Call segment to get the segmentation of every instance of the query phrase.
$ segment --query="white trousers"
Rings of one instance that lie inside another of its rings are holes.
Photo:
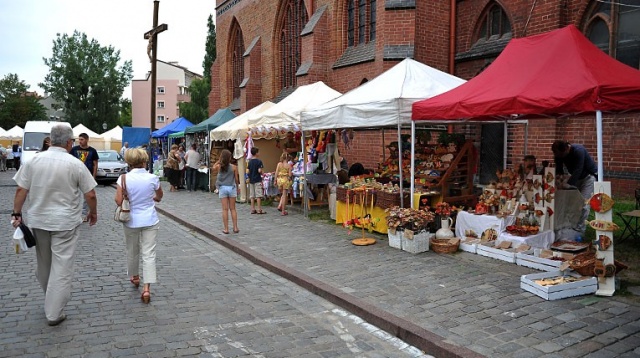
[[[51,321],[58,319],[61,315],[65,306],[70,299],[76,246],[78,238],[78,227],[67,231],[49,231],[38,229],[31,229],[36,239],[36,251],[37,263],[36,276],[45,294],[45,303],[44,307],[46,318]]]
[[[155,250],[157,240],[156,240],[159,224],[147,227],[137,228],[129,228],[123,224],[127,254],[128,270],[128,276],[138,276],[140,271],[139,268],[140,257],[142,257],[143,265],[143,278],[142,282],[145,284],[157,283],[156,270],[156,254]]]

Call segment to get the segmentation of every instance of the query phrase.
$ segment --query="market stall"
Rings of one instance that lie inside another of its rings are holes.
[[[397,131],[397,152],[391,152],[388,159],[381,166],[378,171],[380,182],[398,184],[376,194],[394,198],[394,199],[379,201],[408,206],[410,200],[404,201],[404,197],[408,198],[408,191],[401,196],[403,189],[403,181],[408,178],[407,172],[398,168],[408,168],[409,158],[405,153],[402,143],[406,142],[401,135],[401,127],[411,124],[411,107],[414,102],[440,94],[463,84],[464,80],[440,71],[410,59],[405,59],[373,79],[335,99],[313,109],[301,112],[301,124],[305,131],[336,129],[353,129],[390,128]],[[340,223],[344,220],[342,213],[347,203],[339,198],[345,198],[344,188],[339,188],[335,222]],[[384,221],[384,207],[374,205],[372,214],[380,222]],[[434,140],[431,144],[434,154],[437,144]],[[386,231],[381,223],[375,230]],[[442,167],[430,168],[438,171],[438,178]],[[454,161],[447,156],[447,165]],[[425,161],[431,159],[436,162],[436,158],[424,157]],[[463,152],[459,145],[455,152]],[[446,147],[443,155],[448,153]],[[452,169],[449,176],[454,175]],[[434,189],[432,195],[437,196]],[[425,147],[430,145],[424,142]]]
[[[602,111],[623,111],[640,109],[640,72],[615,60],[593,44],[573,24],[564,28],[539,35],[512,40],[494,62],[481,73],[463,85],[439,96],[414,103],[412,117],[412,132],[417,122],[428,123],[456,122],[472,120],[490,120],[530,116],[533,121],[540,116],[559,116],[577,113],[596,112],[598,179],[595,187],[610,188],[610,183],[603,181],[604,170],[603,166]],[[597,294],[612,295],[614,291],[614,276],[601,280]],[[599,250],[597,255],[607,265],[613,265],[613,243],[604,250]],[[596,237],[607,237],[612,242],[612,233],[598,228]],[[598,220],[610,220],[612,215],[595,213]]]
[[[162,154],[163,158],[166,158],[170,148],[168,144],[168,137],[170,134],[177,133],[183,131],[188,127],[193,125],[190,121],[183,117],[181,117],[176,119],[167,125],[151,133],[151,137],[156,139],[158,142],[158,146]]]
[[[242,147],[242,151],[234,151],[233,155],[237,162],[239,172],[244,172],[246,168],[246,164],[244,146],[250,130],[248,123],[249,119],[258,115],[274,105],[273,102],[267,101],[234,118],[214,129],[210,131],[210,135],[212,146],[221,146],[223,141],[233,140]],[[247,194],[245,176],[241,174],[240,179],[240,187],[241,189],[240,196],[237,200],[244,202],[247,200]],[[211,186],[214,185],[213,181],[216,173],[211,173]],[[209,162],[214,163],[213,157]],[[210,156],[214,154],[212,152]]]
[[[185,135],[185,150],[189,150],[193,144],[196,144],[196,149],[200,154],[202,158],[198,169],[198,173],[196,189],[209,190],[215,186],[211,184],[210,175],[210,155],[212,147],[210,137],[210,132],[214,129],[236,117],[234,113],[227,107],[220,109],[207,119],[193,126],[186,127],[184,131]]]

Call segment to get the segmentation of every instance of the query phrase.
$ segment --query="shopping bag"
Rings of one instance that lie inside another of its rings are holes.
[[[27,251],[28,249],[22,230],[20,228],[16,228],[13,235],[12,244],[15,250],[16,254],[21,254]]]

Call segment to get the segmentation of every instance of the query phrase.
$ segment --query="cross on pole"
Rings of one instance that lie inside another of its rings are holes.
[[[168,30],[168,24],[163,24],[158,27],[158,20],[159,0],[154,0],[153,28],[144,34],[144,39],[148,39],[149,43],[147,47],[147,53],[151,62],[151,101],[150,106],[151,110],[150,127],[152,133],[155,129],[156,111],[156,78],[157,56],[156,58],[157,50],[157,35],[162,32]]]

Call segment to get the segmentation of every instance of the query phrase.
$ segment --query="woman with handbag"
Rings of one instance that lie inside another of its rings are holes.
[[[179,168],[180,158],[178,152],[178,145],[173,144],[170,151],[168,155],[167,161],[164,168],[167,173],[167,177],[170,184],[170,192],[178,191],[180,184],[180,180],[181,172]]]
[[[150,302],[150,283],[156,283],[156,239],[159,223],[159,218],[155,209],[155,202],[160,202],[163,196],[163,192],[158,177],[153,174],[147,172],[145,168],[149,158],[147,152],[143,149],[136,148],[125,151],[125,160],[128,164],[130,169],[128,173],[122,175],[118,180],[115,201],[118,206],[127,207],[125,200],[129,201],[130,215],[129,220],[123,223],[128,263],[128,273],[131,283],[137,288],[140,283],[139,268],[140,256],[142,256],[144,285],[141,300],[145,303]]]

